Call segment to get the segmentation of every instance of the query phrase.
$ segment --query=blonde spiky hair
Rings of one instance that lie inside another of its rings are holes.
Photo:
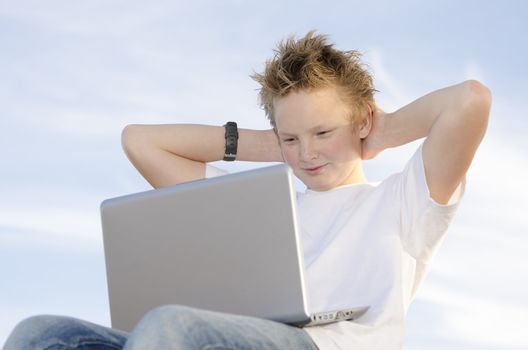
[[[265,68],[262,74],[254,73],[251,77],[261,85],[259,93],[259,102],[271,124],[275,129],[275,119],[273,101],[277,98],[283,97],[292,91],[297,91],[305,89],[314,89],[332,86],[336,86],[341,97],[351,110],[351,120],[355,127],[368,105],[374,106],[374,90],[372,77],[360,60],[361,55],[357,50],[343,51],[335,49],[333,45],[328,43],[328,37],[324,35],[316,35],[313,29],[298,41],[292,36],[280,42],[274,51],[276,55],[270,60],[266,61]]]

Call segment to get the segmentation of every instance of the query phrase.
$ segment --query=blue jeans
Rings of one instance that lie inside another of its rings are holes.
[[[45,349],[49,350],[84,349],[152,349],[160,350],[175,349],[225,350],[246,349],[303,349],[314,350],[318,348],[303,329],[264,319],[220,313],[176,305],[157,307],[146,314],[131,333],[116,330],[73,318],[58,316],[36,316],[26,319],[17,325],[9,337],[3,349],[8,350]]]

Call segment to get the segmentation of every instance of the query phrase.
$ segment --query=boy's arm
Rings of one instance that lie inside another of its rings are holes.
[[[205,163],[223,159],[225,144],[225,129],[221,126],[215,126],[184,124],[152,125],[141,125],[133,124],[125,127],[122,133],[122,145],[125,152],[132,163],[141,174],[153,187],[158,188],[205,177]],[[258,130],[238,129],[239,135],[238,143],[237,160],[254,161],[283,161],[276,136],[272,130]]]
[[[364,159],[371,158],[384,149],[405,144],[419,138],[426,137],[423,147],[423,159],[427,184],[432,198],[438,203],[446,204],[457,187],[464,177],[471,163],[475,153],[486,131],[491,103],[491,92],[478,81],[470,80],[459,84],[435,91],[422,97],[392,113],[385,114],[381,112],[374,113],[373,128],[370,135],[363,141]]]

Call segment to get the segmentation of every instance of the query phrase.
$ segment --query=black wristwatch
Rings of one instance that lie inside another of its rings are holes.
[[[238,133],[237,126],[236,122],[228,122],[224,125],[225,129],[225,149],[223,161],[234,161],[236,158],[237,151]]]

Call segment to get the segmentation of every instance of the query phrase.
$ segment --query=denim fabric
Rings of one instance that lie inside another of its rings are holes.
[[[88,350],[103,349],[113,350],[122,348],[126,341],[128,334],[124,332],[115,330],[84,321],[69,317],[41,315],[29,318],[18,324],[8,338],[4,346],[3,350],[18,350],[35,349],[64,350],[69,349]]]
[[[215,312],[175,305],[170,305],[157,308],[147,313],[130,334],[72,318],[56,316],[35,316],[21,322],[14,330],[6,342],[4,350],[46,349],[50,350],[83,349],[123,349],[127,350],[146,349],[156,349],[160,350],[171,349],[226,350],[246,350],[301,349],[314,350],[318,348],[303,329],[263,319]]]

